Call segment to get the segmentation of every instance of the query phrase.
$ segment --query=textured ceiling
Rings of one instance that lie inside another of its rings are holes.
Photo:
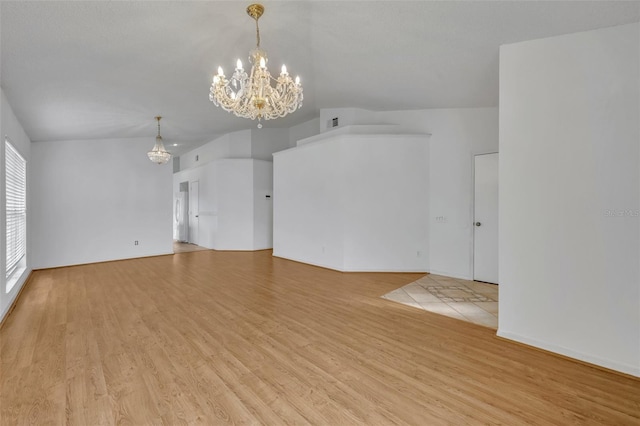
[[[255,43],[254,24],[244,11],[249,2],[231,1],[78,1],[60,2],[4,1],[0,4],[1,56],[1,84],[20,121],[33,141],[155,136],[154,115],[163,115],[162,132],[166,143],[179,145],[172,149],[178,154],[227,132],[255,126],[253,122],[233,116],[208,102],[210,79],[219,64],[229,72],[238,58],[245,59]],[[498,51],[502,44],[640,21],[640,2],[570,2],[336,1],[268,1],[260,24],[263,48],[269,53],[271,71],[276,73],[284,59],[291,73],[301,75],[305,91],[305,106],[285,120],[267,121],[266,126],[290,126],[316,116],[321,107],[359,107],[377,110],[493,106],[498,104]]]

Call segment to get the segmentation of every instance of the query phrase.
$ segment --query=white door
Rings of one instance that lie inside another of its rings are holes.
[[[477,155],[474,159],[474,222],[473,226],[474,232],[474,280],[498,284],[498,153]]]
[[[198,245],[199,223],[199,181],[190,182],[189,189],[189,243]]]

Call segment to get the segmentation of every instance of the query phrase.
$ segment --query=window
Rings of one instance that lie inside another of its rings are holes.
[[[6,138],[5,140],[6,220],[6,275],[7,281],[6,292],[9,292],[20,276],[20,272],[26,268],[26,161]]]

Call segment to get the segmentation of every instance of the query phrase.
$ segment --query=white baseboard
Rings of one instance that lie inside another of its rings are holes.
[[[474,278],[467,275],[463,275],[451,272],[434,269],[430,269],[428,273],[459,279],[470,280],[471,282]]]
[[[389,273],[422,273],[426,274],[427,272],[426,268],[417,268],[413,269],[409,268],[405,269],[387,268],[388,269],[374,268],[359,268],[337,267],[333,265],[324,264],[290,256],[284,256],[274,251],[273,256],[294,261],[337,271],[342,272],[366,272]]]
[[[147,253],[139,255],[128,257],[103,258],[99,258],[94,260],[82,260],[77,263],[62,264],[54,265],[55,264],[47,265],[42,265],[34,266],[32,270],[37,270],[57,268],[64,267],[86,265],[90,264],[116,261],[133,259],[158,256],[171,255],[175,253],[172,250],[167,252],[157,252]]]
[[[565,356],[598,366],[613,370],[634,376],[640,377],[640,362],[636,366],[597,357],[569,349],[564,347],[530,338],[514,333],[508,331],[504,331],[499,328],[497,332],[498,336],[506,339],[511,340]]]
[[[279,254],[274,251],[272,254],[273,257],[276,257],[297,262],[320,267],[341,272],[345,272],[343,270],[335,267],[336,266],[316,262],[312,262],[306,259],[291,257],[293,256],[286,256]]]

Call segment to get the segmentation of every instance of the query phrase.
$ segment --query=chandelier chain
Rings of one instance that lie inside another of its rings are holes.
[[[260,32],[259,28],[258,19],[255,19],[256,25],[256,32],[257,46],[259,49],[260,45]]]

